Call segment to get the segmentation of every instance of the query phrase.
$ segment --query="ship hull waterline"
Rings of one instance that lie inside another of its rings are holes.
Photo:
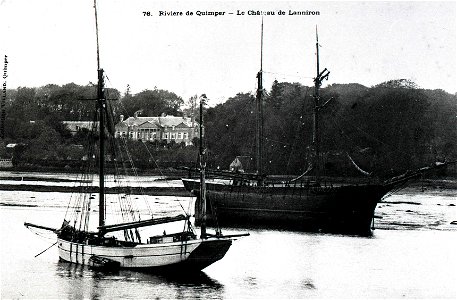
[[[367,236],[372,234],[372,226],[374,214],[377,205],[390,189],[383,185],[356,185],[333,187],[309,187],[304,186],[292,187],[278,187],[238,186],[216,183],[207,183],[207,223],[211,225],[279,228],[309,232],[318,232],[348,234]],[[199,187],[199,181],[191,179],[183,179],[184,185],[188,191],[196,191]],[[196,214],[196,223],[201,220]],[[196,207],[197,212],[199,202],[197,198]]]
[[[193,271],[200,271],[218,260],[222,259],[232,244],[232,240],[228,238],[213,238],[158,244],[140,244],[130,247],[126,247],[90,245],[68,241],[57,238],[59,258],[63,261],[94,267],[92,258],[100,258],[114,263],[115,268],[124,269],[129,269],[148,272],[164,272],[180,270]]]

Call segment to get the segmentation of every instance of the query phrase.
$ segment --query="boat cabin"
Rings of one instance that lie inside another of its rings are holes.
[[[170,234],[166,234],[165,231],[163,235],[153,236],[148,238],[148,244],[154,244],[169,243],[182,241],[186,241],[197,238],[196,237],[196,235],[191,232],[182,232]]]

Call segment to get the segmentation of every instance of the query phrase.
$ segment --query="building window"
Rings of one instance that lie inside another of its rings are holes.
[[[182,133],[180,133],[182,132],[178,133],[178,137],[176,138],[181,139],[182,139]]]

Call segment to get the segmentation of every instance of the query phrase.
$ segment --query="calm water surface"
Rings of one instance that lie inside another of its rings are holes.
[[[96,272],[84,267],[59,261],[56,246],[34,259],[34,256],[54,243],[56,238],[48,234],[38,236],[23,226],[24,221],[55,227],[59,227],[64,216],[69,195],[64,193],[15,192],[0,191],[1,257],[1,299],[40,298],[87,298],[164,299],[185,298],[189,299],[296,298],[457,298],[457,259],[456,250],[457,226],[449,223],[457,220],[456,207],[457,201],[456,192],[404,192],[386,198],[377,208],[376,230],[371,238],[271,230],[249,229],[250,236],[237,240],[224,258],[197,274],[176,274],[173,278],[132,271],[121,271],[113,273]],[[192,207],[192,198],[160,197],[151,197],[149,201],[156,206],[160,214],[170,207],[178,212],[181,205],[186,208]],[[227,228],[223,232],[228,233],[247,230]]]

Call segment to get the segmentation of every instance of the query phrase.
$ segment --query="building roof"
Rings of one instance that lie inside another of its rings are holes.
[[[93,121],[62,121],[62,122],[70,131],[75,132],[82,128],[85,128],[90,130],[93,127],[94,123]],[[97,123],[98,125],[98,122]]]
[[[156,122],[154,122],[148,121],[143,123],[137,126],[140,128],[158,128],[162,127]],[[124,125],[121,126],[124,127]]]
[[[164,127],[174,127],[172,126],[178,127],[178,126],[182,127],[186,126],[188,127],[192,127],[192,123],[191,118],[187,117],[166,116],[162,117],[130,117],[115,125],[117,127],[132,126],[138,126],[143,125],[142,127],[149,125],[147,123],[151,124],[151,127],[157,127],[155,126]],[[194,122],[194,127],[198,123]]]

